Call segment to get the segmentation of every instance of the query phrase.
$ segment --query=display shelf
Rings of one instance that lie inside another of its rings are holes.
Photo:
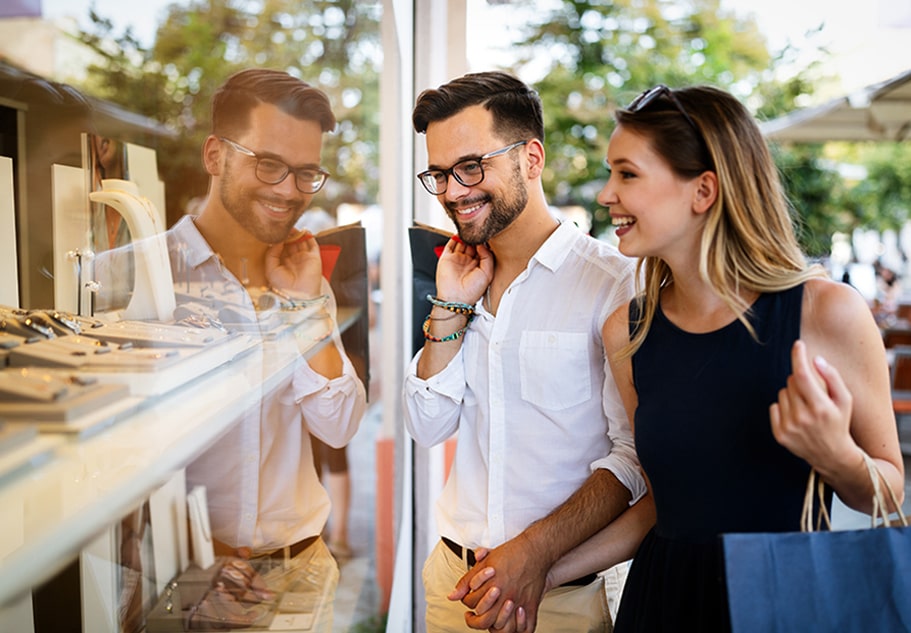
[[[239,416],[286,381],[302,358],[293,337],[274,340],[214,370],[194,378],[163,395],[145,399],[137,408],[117,416],[99,433],[60,442],[46,462],[0,483],[0,504],[4,518],[0,523],[0,607],[11,603],[55,575],[76,557],[80,550],[111,525],[130,512],[225,433]],[[360,309],[340,308],[338,315],[339,329],[344,330],[359,318]],[[322,322],[303,322],[301,338],[319,334]]]
[[[0,457],[0,487],[8,479],[12,479],[22,472],[45,463],[51,458],[53,451],[63,443],[64,438],[53,436],[37,436],[19,446],[4,452]]]

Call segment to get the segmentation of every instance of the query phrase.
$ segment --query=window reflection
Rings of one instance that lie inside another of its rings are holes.
[[[114,203],[87,201],[87,193],[105,190],[104,182],[134,182],[126,148],[129,143],[155,150],[164,182],[169,230],[186,215],[199,214],[190,201],[205,201],[206,189],[179,174],[194,162],[199,163],[199,137],[189,153],[177,137],[148,111],[141,114],[15,67],[6,67],[12,79],[0,85],[0,104],[12,114],[3,118],[3,152],[13,154],[17,169],[24,173],[15,203],[16,218],[24,227],[18,236],[17,250],[23,271],[22,310],[52,310],[56,303],[55,291],[64,275],[77,277],[79,294],[88,283],[98,286],[91,303],[73,309],[88,319],[117,319],[136,291],[136,270],[131,262],[145,235],[135,235]],[[366,385],[370,385],[370,345],[378,324],[367,290],[378,290],[376,279],[368,281],[368,270],[377,271],[378,255],[367,264],[364,229],[353,226],[354,240],[345,239],[345,225],[357,222],[363,204],[376,201],[376,118],[365,105],[376,102],[377,74],[373,69],[369,82],[341,88],[342,73],[325,70],[315,79],[324,83],[342,117],[336,134],[327,139],[324,156],[333,175],[320,202],[333,220],[334,229],[316,237],[321,246],[338,245],[341,253],[328,280],[339,319],[349,319],[336,333],[358,378]],[[346,598],[336,604],[336,621],[354,626],[377,615],[379,601],[373,576],[373,445],[379,412],[374,406],[363,439],[357,438],[346,448],[314,448],[315,462],[324,464],[322,480],[338,509],[330,513],[325,534],[341,568],[340,581]],[[121,630],[140,630],[165,592],[153,588],[165,579],[154,577],[154,563],[136,554],[137,538],[148,540],[148,525],[153,520],[141,499],[139,508],[118,520],[112,542],[119,543],[109,561],[125,584],[115,598]],[[55,165],[84,170],[84,191],[66,211],[86,227],[72,233],[82,254],[77,275],[52,263],[55,247],[52,230],[59,216],[53,196]],[[225,306],[233,291],[205,273],[192,272],[190,244],[176,240],[167,248],[175,294],[183,294],[184,313],[197,309],[190,297]],[[206,315],[226,326],[227,313],[250,325],[262,316],[260,300],[270,295],[267,287],[254,281],[245,289],[240,264],[232,275],[249,298],[237,310]],[[267,408],[296,397],[289,393],[268,398],[253,381],[250,392],[262,394],[260,407]],[[256,327],[257,348],[262,366],[269,363],[262,351],[269,342],[268,328]],[[364,37],[358,64],[370,66],[369,38]],[[372,11],[373,37],[378,36],[378,9],[361,4],[359,11]],[[345,28],[345,18],[333,19],[331,10],[322,18],[336,30]],[[53,592],[79,592],[78,582],[54,586]],[[78,614],[59,614],[62,619],[44,625],[49,631]],[[274,311],[281,314],[286,299],[275,293]],[[29,86],[37,86],[46,104],[28,93]],[[244,440],[232,458],[242,465]],[[343,204],[353,205],[342,218],[337,208]],[[90,259],[97,271],[82,276]],[[204,463],[203,457],[191,461],[190,471]],[[166,392],[153,397],[164,402],[173,395]],[[345,525],[345,507],[351,507],[351,520]],[[351,481],[336,485],[346,472]],[[227,262],[215,259],[216,265],[228,268]],[[230,442],[234,429],[220,440]],[[250,336],[254,328],[237,328]],[[331,53],[344,59],[344,50]]]

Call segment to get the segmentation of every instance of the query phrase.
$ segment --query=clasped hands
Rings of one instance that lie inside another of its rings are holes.
[[[466,624],[473,629],[488,630],[492,633],[532,633],[536,628],[538,607],[544,594],[551,588],[548,574],[549,566],[538,557],[530,554],[529,548],[523,543],[521,535],[491,550],[479,549],[475,552],[477,562],[458,582],[455,588],[448,596],[449,600],[460,601],[471,610],[465,613]]]

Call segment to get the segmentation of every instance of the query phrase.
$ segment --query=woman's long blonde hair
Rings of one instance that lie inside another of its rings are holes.
[[[617,124],[649,139],[653,148],[680,177],[693,178],[706,171],[714,171],[718,182],[718,197],[708,212],[699,250],[699,274],[718,294],[750,332],[754,331],[748,319],[749,306],[741,296],[742,291],[773,292],[791,288],[809,279],[827,275],[820,266],[809,266],[798,244],[789,207],[777,170],[767,145],[753,117],[739,101],[727,92],[710,86],[695,86],[672,91],[674,99],[665,94],[653,100],[639,111],[619,110],[614,114]],[[620,352],[621,357],[631,356],[645,339],[656,312],[661,289],[673,282],[671,270],[662,259],[646,256],[637,262],[637,279],[643,280],[638,292],[644,299],[630,344]]]

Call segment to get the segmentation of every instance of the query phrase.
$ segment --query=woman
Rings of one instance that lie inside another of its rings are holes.
[[[658,85],[618,112],[608,151],[611,175],[598,200],[609,208],[622,253],[637,258],[643,284],[638,297],[609,317],[602,332],[607,355],[635,434],[636,445],[650,492],[609,526],[558,561],[547,574],[546,590],[570,579],[633,557],[615,624],[615,633],[671,631],[729,631],[720,534],[734,532],[797,532],[808,476],[812,466],[849,507],[870,513],[873,493],[862,452],[869,454],[901,500],[904,475],[891,399],[887,362],[879,331],[863,298],[850,286],[828,280],[821,268],[809,266],[800,252],[776,169],[756,122],[734,97],[710,86],[672,90]],[[494,630],[523,631],[528,623],[523,604],[498,613]],[[489,590],[474,608],[479,614],[489,610],[494,601]],[[473,590],[494,573],[489,568],[478,575]]]
[[[612,174],[598,201],[609,208],[623,254],[639,258],[644,293],[605,323],[604,339],[613,372],[634,427],[637,448],[658,517],[635,554],[614,631],[724,631],[730,629],[719,535],[728,532],[797,531],[808,474],[812,466],[850,508],[871,512],[872,489],[861,451],[870,455],[895,491],[903,492],[903,465],[891,403],[887,361],[880,335],[866,302],[851,287],[828,280],[821,269],[807,265],[798,246],[776,169],[756,122],[740,102],[725,92],[708,86],[672,90],[658,85],[618,112],[607,156]]]

